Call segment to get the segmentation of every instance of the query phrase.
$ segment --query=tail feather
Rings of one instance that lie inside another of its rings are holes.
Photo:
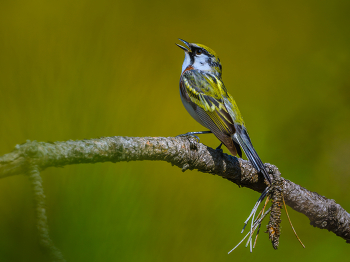
[[[242,148],[247,157],[257,171],[262,174],[269,184],[273,184],[266,170],[264,165],[261,160],[254,148],[248,134],[246,130],[243,126],[237,125],[235,134],[233,136],[233,140],[237,142]]]

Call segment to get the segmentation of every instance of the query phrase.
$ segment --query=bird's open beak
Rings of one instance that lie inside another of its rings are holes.
[[[189,53],[187,52],[191,52],[191,49],[189,43],[184,40],[180,39],[178,40],[182,41],[188,48],[185,47],[181,45],[177,44],[176,45],[178,46],[186,52]]]

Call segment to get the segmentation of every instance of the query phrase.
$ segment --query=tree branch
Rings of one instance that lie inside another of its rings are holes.
[[[86,163],[111,162],[149,160],[155,160],[166,161],[181,168],[183,171],[196,169],[201,172],[220,176],[240,186],[249,188],[259,192],[263,191],[266,186],[263,179],[259,177],[256,171],[248,161],[225,154],[199,143],[195,139],[188,137],[104,137],[106,138],[48,143],[31,141],[16,146],[13,152],[0,157],[0,178],[13,175],[25,174],[29,172],[34,165],[40,171],[50,167],[60,167],[73,164]],[[308,190],[284,178],[284,197],[287,204],[295,210],[305,215],[310,219],[311,225],[322,229],[326,229],[345,239],[350,244],[350,215],[338,204],[334,200],[326,198]],[[276,167],[270,164],[265,165],[273,177],[279,177],[280,173]]]

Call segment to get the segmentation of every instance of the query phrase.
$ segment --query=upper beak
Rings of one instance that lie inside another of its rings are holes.
[[[180,39],[178,40],[182,41],[188,48],[185,47],[181,45],[177,44],[176,45],[178,46],[186,52],[191,52],[191,49],[189,43],[184,40]]]

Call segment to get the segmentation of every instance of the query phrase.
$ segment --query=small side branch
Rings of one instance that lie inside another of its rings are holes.
[[[38,233],[40,247],[41,246],[46,254],[47,252],[51,259],[51,261],[63,262],[67,261],[63,257],[61,252],[53,243],[49,235],[49,230],[47,220],[46,212],[45,197],[42,184],[42,180],[38,168],[35,166],[31,166],[29,169],[28,175],[31,183],[34,197],[35,208],[37,225],[36,225]]]
[[[223,153],[199,143],[195,139],[187,137],[106,137],[106,138],[48,143],[32,141],[28,141],[21,145],[17,145],[13,152],[0,157],[0,178],[27,173],[32,165],[36,166],[38,171],[51,167],[61,167],[67,165],[86,163],[111,162],[151,160],[166,161],[179,167],[183,170],[195,170],[220,176],[240,186],[249,188],[261,193],[265,187],[264,181],[260,178],[255,170],[249,162]],[[284,183],[284,198],[287,205],[308,217],[313,226],[333,232],[350,243],[350,215],[338,204],[333,200],[323,197],[281,177]],[[265,164],[271,176],[280,176],[277,168],[269,164]]]

